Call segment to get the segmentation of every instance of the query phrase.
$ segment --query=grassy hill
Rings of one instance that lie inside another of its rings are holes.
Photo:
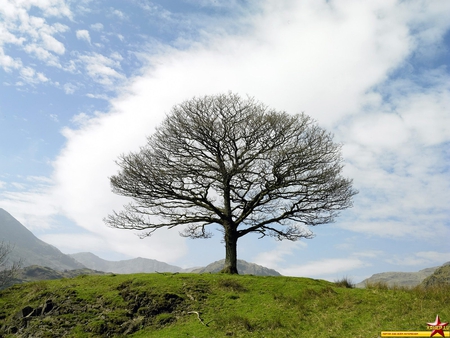
[[[79,276],[75,278],[19,284],[0,292],[0,336],[47,337],[168,337],[334,337],[378,337],[382,330],[426,330],[426,322],[432,322],[438,313],[442,321],[450,321],[450,289],[448,285],[434,288],[390,289],[382,284],[362,289],[340,287],[334,283],[304,278],[261,276],[232,276],[217,274],[165,274],[106,275],[102,276]]]

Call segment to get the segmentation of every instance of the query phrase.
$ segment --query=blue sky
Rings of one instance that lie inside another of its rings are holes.
[[[354,179],[354,187],[359,190],[352,209],[344,211],[334,224],[314,227],[316,238],[297,242],[258,240],[255,235],[241,239],[238,245],[239,258],[276,269],[283,274],[334,280],[348,275],[357,282],[375,273],[387,271],[415,271],[450,261],[450,73],[450,2],[443,0],[428,1],[284,0],[242,1],[203,0],[143,1],[0,0],[0,206],[12,214],[40,238],[67,253],[90,251],[106,259],[146,257],[185,267],[206,265],[225,256],[220,234],[208,240],[191,240],[180,237],[177,230],[161,231],[141,241],[133,232],[107,228],[101,220],[113,210],[119,210],[128,200],[111,193],[108,178],[119,170],[114,162],[120,154],[139,149],[172,106],[192,97],[231,91],[253,97],[276,109],[294,113],[305,112],[335,135],[335,140],[343,144],[344,174]]]

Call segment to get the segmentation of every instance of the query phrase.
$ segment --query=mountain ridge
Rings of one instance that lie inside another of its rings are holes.
[[[21,261],[23,267],[36,265],[53,269],[57,271],[88,269],[99,271],[123,274],[143,272],[174,272],[213,273],[218,272],[222,269],[224,260],[220,260],[203,267],[186,269],[155,260],[140,257],[121,261],[108,261],[88,252],[66,255],[55,247],[39,239],[4,209],[0,208],[0,242],[13,245],[13,250],[8,257],[9,261]],[[356,287],[364,288],[366,283],[385,283],[389,286],[401,286],[412,287],[420,284],[427,278],[433,275],[441,266],[426,268],[416,272],[387,272],[377,273],[357,284]],[[282,276],[275,270],[271,269],[238,259],[238,270],[240,274],[247,274],[267,276]],[[442,266],[450,264],[449,261]]]
[[[204,273],[213,272],[217,272],[222,269],[224,260],[214,262],[205,267],[192,267],[186,269],[160,261],[140,257],[126,260],[116,261],[111,261],[105,260],[89,252],[84,252],[66,255],[55,247],[37,238],[35,235],[4,209],[0,208],[0,241],[10,245],[14,248],[8,256],[9,262],[20,261],[23,268],[34,266],[38,266],[58,271],[89,269],[97,271],[108,272],[123,274],[137,273],[170,272],[174,273],[183,272]],[[238,260],[238,269],[241,274],[247,274],[273,276],[277,276],[281,275],[277,271],[251,263],[242,260]]]
[[[55,247],[37,238],[35,235],[4,209],[0,208],[0,241],[12,245],[12,250],[8,257],[8,261],[21,261],[23,267],[34,265],[42,266],[61,271],[66,270],[81,269],[86,268],[82,264],[65,254]]]
[[[138,273],[142,272],[146,273],[159,272],[170,272],[174,273],[178,272],[185,273],[217,273],[223,268],[224,260],[215,261],[204,267],[189,268],[183,269],[183,268],[155,260],[140,257],[132,259],[117,261],[113,261],[105,260],[89,252],[81,252],[83,253],[70,254],[71,257],[77,260],[89,269],[122,274],[131,273]],[[252,263],[247,262],[243,260],[238,260],[238,270],[240,274],[248,274],[266,276],[282,276],[277,271]]]
[[[143,272],[141,273],[162,272],[182,272],[183,268],[152,259],[150,259],[139,257],[131,259],[116,261],[105,260],[90,252],[82,252],[68,255],[73,258],[88,268],[94,270],[117,273],[121,274],[136,273]]]
[[[384,283],[390,287],[396,286],[413,287],[419,285],[426,279],[434,274],[436,270],[437,270],[443,266],[450,264],[450,261],[442,265],[423,269],[416,272],[385,272],[374,274],[370,277],[356,284],[356,288],[364,288],[367,284]]]

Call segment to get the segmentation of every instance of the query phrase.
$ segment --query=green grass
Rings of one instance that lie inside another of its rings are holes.
[[[50,337],[54,336],[77,337],[127,336],[134,337],[324,337],[378,337],[382,330],[426,330],[426,322],[432,322],[438,313],[442,321],[450,321],[450,287],[446,286],[424,289],[389,288],[384,285],[370,285],[365,289],[351,288],[352,283],[346,278],[335,283],[304,278],[282,277],[232,276],[217,274],[135,274],[131,275],[82,276],[74,278],[17,285],[0,292],[0,325],[4,322],[0,336],[15,337],[5,331],[13,328],[34,337]],[[38,308],[51,299],[54,309],[48,314],[28,320],[13,318],[19,311],[27,306]],[[26,321],[27,327],[21,329]]]

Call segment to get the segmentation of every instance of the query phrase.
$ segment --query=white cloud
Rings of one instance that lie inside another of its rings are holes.
[[[30,230],[47,229],[51,228],[52,224],[52,217],[59,212],[58,208],[56,206],[57,201],[54,201],[46,188],[40,187],[41,188],[29,191],[7,192],[2,192],[0,195],[0,207],[6,210]],[[17,184],[12,183],[10,184],[21,190],[27,187],[22,184],[17,185]]]
[[[292,266],[287,268],[282,268],[278,270],[282,275],[291,276],[314,277],[321,277],[339,274],[345,275],[346,272],[362,267],[366,265],[363,261],[357,258],[336,258],[332,259],[326,259],[317,261],[313,261],[303,265]]]
[[[44,61],[49,65],[56,67],[61,67],[59,60],[59,58],[55,55],[51,53],[46,49],[42,47],[41,47],[37,44],[29,44],[25,46],[24,47],[24,51],[28,53],[33,55],[40,60]]]
[[[75,85],[71,83],[67,83],[63,85],[64,92],[67,94],[72,94],[76,91],[78,87]]]
[[[62,234],[48,234],[40,236],[40,239],[49,244],[56,246],[65,253],[92,252],[105,250],[110,249],[106,240],[99,235],[90,233],[88,234],[82,234],[64,233]]]
[[[278,270],[280,265],[284,262],[291,256],[295,255],[295,251],[301,248],[305,249],[307,246],[306,242],[298,241],[293,242],[289,241],[285,241],[281,242],[278,242],[274,250],[267,251],[263,252],[257,255],[252,261],[260,265],[272,268]]]
[[[118,17],[118,18],[123,20],[124,19],[128,17],[121,11],[120,10],[111,8],[111,12],[113,15]]]
[[[425,251],[421,252],[418,252],[411,256],[406,257],[402,256],[395,255],[392,257],[386,260],[389,264],[404,266],[417,266],[421,265],[432,266],[437,266],[450,261],[450,252]],[[447,232],[447,239],[450,234],[450,229]]]
[[[59,122],[58,115],[56,114],[50,114],[49,116],[51,120],[53,120],[55,122]]]
[[[86,94],[87,97],[96,99],[107,100],[107,101],[111,98],[107,95],[103,94],[95,94],[90,93]]]
[[[53,181],[49,178],[45,176],[27,176],[25,181],[38,183],[43,184],[51,184],[52,182]]]
[[[121,53],[116,52],[112,52],[114,53],[111,53],[110,57],[115,60],[120,61],[124,60],[123,59],[123,57],[119,54]]]
[[[68,30],[67,26],[57,22],[51,25],[45,18],[52,17],[61,17],[72,18],[72,14],[68,5],[62,0],[40,1],[21,1],[3,0],[0,9],[0,15],[2,19],[0,22],[0,65],[6,70],[27,68],[20,58],[11,56],[6,54],[4,46],[12,44],[51,66],[60,67],[58,56],[65,53],[65,45],[54,36]],[[38,16],[31,15],[31,9],[34,9]]]
[[[103,24],[99,23],[94,23],[96,24],[92,24],[90,27],[94,30],[99,31],[103,30],[104,27]]]
[[[403,237],[428,238],[448,227],[448,202],[450,198],[450,184],[446,158],[447,147],[445,143],[450,141],[449,117],[444,108],[450,104],[448,100],[449,89],[439,85],[420,92],[414,91],[404,96],[397,96],[393,105],[389,107],[392,111],[388,112],[381,107],[380,112],[361,115],[351,121],[352,126],[339,133],[348,142],[344,147],[344,155],[348,163],[345,169],[347,175],[354,178],[356,187],[363,192],[355,199],[354,221],[339,224],[346,229],[386,236]]]
[[[98,253],[115,251],[130,257],[142,257],[149,258],[171,263],[175,262],[187,253],[187,249],[182,240],[178,240],[173,236],[167,236],[164,231],[144,240],[138,238],[135,234],[105,227],[101,222],[95,227],[90,227],[89,232],[84,234],[68,233],[56,233],[43,235],[39,237],[46,242],[55,246],[65,253],[88,252]],[[166,250],[169,246],[172,250]]]
[[[87,125],[89,122],[90,118],[87,114],[82,112],[82,113],[77,114],[72,117],[71,122],[79,126],[80,125]]]
[[[20,71],[20,77],[27,83],[32,84],[41,83],[49,81],[49,80],[45,75],[40,72],[36,72],[33,68],[29,67],[23,67]]]
[[[91,43],[90,34],[89,36],[89,31],[85,30],[78,30],[77,29],[76,34],[77,39],[81,40],[85,40],[86,41],[90,44]]]
[[[373,258],[377,258],[383,255],[384,253],[383,251],[375,250],[370,250],[368,251],[357,252],[353,253],[354,258],[355,257]]]
[[[79,56],[79,60],[83,63],[88,75],[96,82],[106,86],[111,86],[117,82],[125,79],[125,76],[115,69],[121,69],[119,61],[105,56],[97,53],[89,53],[91,54],[83,55]]]
[[[317,277],[332,280],[342,277],[349,271],[370,265],[365,261],[369,258],[380,257],[384,252],[371,250],[360,252],[353,252],[350,257],[340,258],[333,258],[309,260],[304,264],[297,264],[298,257],[304,256],[308,251],[308,245],[302,241],[292,242],[284,241],[277,243],[274,249],[262,252],[255,257],[252,261],[263,266],[272,268],[284,275],[288,276],[309,277],[315,278]]]
[[[230,0],[203,0],[186,0],[186,2],[196,5],[204,7],[229,7],[234,8],[240,3],[234,0],[230,1]]]
[[[52,35],[44,33],[41,33],[41,38],[45,48],[50,51],[61,55],[65,53],[65,49],[64,44],[59,41],[52,36]]]
[[[7,55],[5,55],[3,50],[0,46],[0,65],[4,70],[8,72],[12,70],[10,69],[17,69],[21,68],[22,64],[22,63],[19,59],[15,59]]]

